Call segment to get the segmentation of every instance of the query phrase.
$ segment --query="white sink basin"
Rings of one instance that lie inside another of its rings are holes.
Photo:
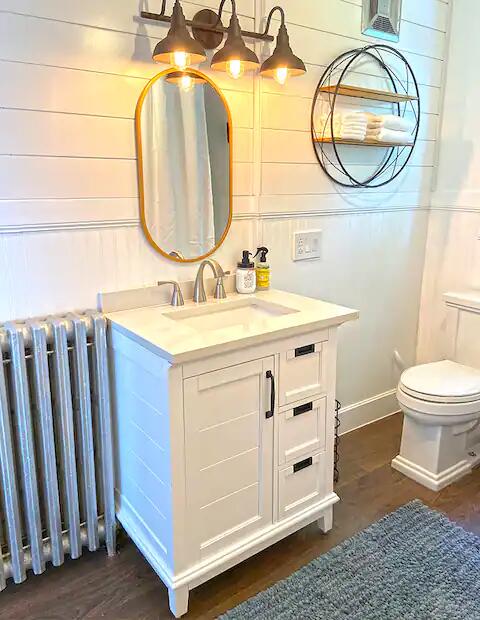
[[[254,298],[248,298],[239,300],[209,303],[191,308],[164,313],[164,316],[175,321],[180,321],[184,324],[199,331],[207,331],[219,330],[234,326],[257,324],[261,322],[269,322],[278,317],[298,312],[298,310],[271,302]]]

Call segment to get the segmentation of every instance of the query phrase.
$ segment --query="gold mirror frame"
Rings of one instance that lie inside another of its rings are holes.
[[[142,138],[141,125],[141,115],[144,101],[151,87],[160,79],[178,71],[173,67],[163,71],[151,78],[142,91],[137,103],[135,115],[136,146],[137,148],[137,170],[139,191],[140,213],[141,225],[148,242],[154,249],[166,258],[172,261],[182,263],[192,263],[200,261],[211,255],[219,249],[223,243],[231,227],[233,210],[233,128],[231,112],[225,97],[218,87],[208,76],[201,72],[191,68],[189,68],[185,71],[200,77],[212,87],[222,100],[227,114],[228,124],[229,150],[229,173],[230,177],[229,192],[229,218],[222,236],[216,245],[209,252],[195,258],[179,258],[166,253],[153,239],[147,227],[145,211],[145,198],[144,183]]]

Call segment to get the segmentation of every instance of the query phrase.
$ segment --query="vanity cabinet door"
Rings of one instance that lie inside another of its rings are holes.
[[[273,417],[269,416],[272,392],[272,381],[269,376],[274,370],[274,357],[245,363],[186,379],[184,383],[184,401],[186,438],[187,500],[188,520],[191,525],[190,542],[197,558],[202,559],[272,523],[273,515]]]

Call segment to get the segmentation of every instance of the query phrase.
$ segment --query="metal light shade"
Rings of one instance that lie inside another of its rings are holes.
[[[245,71],[255,70],[259,67],[260,63],[255,52],[248,48],[244,42],[238,18],[234,11],[231,18],[226,41],[224,47],[215,53],[212,59],[211,68],[217,71],[227,71],[227,64],[233,60],[242,62]]]
[[[294,55],[289,42],[289,36],[285,25],[281,24],[278,34],[276,46],[272,56],[265,60],[260,70],[260,74],[265,77],[275,78],[275,74],[278,69],[288,69],[288,76],[298,76],[306,73],[306,68],[304,62],[298,57]]]
[[[183,52],[189,55],[191,64],[197,64],[206,60],[206,55],[202,45],[191,36],[187,28],[185,17],[179,1],[180,0],[176,0],[172,13],[170,29],[166,37],[156,45],[153,55],[153,60],[162,63],[171,64],[171,55],[177,52]]]

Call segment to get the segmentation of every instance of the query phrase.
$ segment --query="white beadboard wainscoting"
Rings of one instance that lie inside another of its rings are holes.
[[[234,221],[226,243],[214,256],[226,267],[234,266],[243,248],[252,248],[261,242],[270,247],[274,286],[360,308],[361,320],[343,330],[340,343],[338,397],[347,408],[344,430],[365,423],[368,402],[379,418],[397,406],[390,396],[399,376],[392,359],[396,349],[408,363],[414,363],[423,261],[442,95],[442,85],[450,6],[445,0],[404,0],[401,40],[395,46],[406,55],[417,75],[423,98],[420,139],[408,168],[394,183],[378,190],[344,190],[332,184],[315,161],[310,138],[310,109],[315,87],[326,65],[342,52],[376,40],[361,36],[361,0],[283,0],[293,50],[306,61],[308,73],[280,88],[274,81],[246,76],[236,81],[202,67],[221,87],[232,109],[234,128]],[[65,2],[61,0],[1,0],[0,11],[0,267],[3,275],[0,320],[95,306],[97,292],[139,287],[162,278],[191,279],[197,266],[170,263],[150,249],[139,227],[134,132],[135,102],[148,79],[164,68],[151,62],[152,47],[166,32],[166,25],[139,20],[139,10],[158,11],[158,0],[133,0]],[[310,262],[291,262],[292,231],[311,227],[322,229],[322,260]],[[242,27],[260,30],[273,0],[237,0]],[[360,168],[369,164],[375,150],[351,149],[350,162]],[[203,6],[217,7],[217,0],[182,2],[188,18]],[[356,77],[373,85],[379,79],[373,68]],[[258,54],[265,56],[264,44],[256,44]]]

